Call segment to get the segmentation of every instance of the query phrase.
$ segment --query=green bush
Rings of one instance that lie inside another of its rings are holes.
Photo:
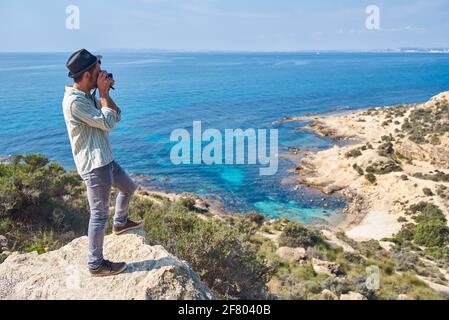
[[[394,241],[398,243],[403,243],[405,242],[412,241],[414,237],[415,227],[416,225],[412,223],[406,223],[408,224],[404,224],[401,229],[394,237]]]
[[[84,185],[78,175],[73,173],[66,173],[62,167],[54,163],[49,163],[48,159],[44,158],[40,155],[16,156],[16,162],[8,163],[0,163],[0,216],[11,218],[18,221],[27,222],[43,225],[52,224],[54,218],[53,213],[55,206],[62,210],[64,215],[70,215],[68,211],[71,207],[70,202],[66,203],[62,199],[78,196],[84,189]],[[78,211],[75,207],[71,209]]]
[[[357,171],[357,172],[360,176],[364,175],[364,172],[362,168],[356,164],[352,164],[354,165],[352,166],[355,171]]]
[[[196,202],[195,199],[194,199],[190,197],[180,197],[178,201],[180,205],[191,211],[193,211],[195,210],[195,206]]]
[[[370,183],[374,184],[376,182],[376,178],[374,174],[370,172],[366,174],[365,177]]]
[[[47,248],[55,248],[80,235],[84,234],[87,228],[89,217],[88,205],[86,199],[80,196],[86,190],[79,175],[75,172],[66,172],[59,164],[51,162],[44,156],[39,154],[30,154],[28,155],[15,155],[10,163],[0,163],[0,233],[7,233],[13,244],[12,250],[22,251],[34,249],[41,253]]]
[[[245,217],[252,222],[253,222],[259,226],[261,226],[263,223],[265,219],[265,216],[262,214],[255,212],[251,212],[247,214],[246,213]]]
[[[362,151],[361,153],[360,148],[355,148],[357,149],[353,149],[345,153],[345,157],[350,158],[350,157],[354,157],[354,158],[358,157],[362,155]]]
[[[385,162],[383,161],[379,161],[374,163],[367,167],[366,167],[365,171],[368,173],[379,174],[389,174],[387,173],[402,171],[402,169],[398,164],[393,161],[389,161]]]
[[[393,145],[391,142],[387,142],[382,144],[378,147],[378,153],[380,156],[389,157],[393,155],[394,151]]]
[[[306,248],[311,247],[323,242],[322,238],[318,233],[303,226],[297,222],[292,221],[287,224],[284,228],[279,238],[279,242],[280,246],[297,247],[302,247]]]
[[[436,191],[437,195],[444,199],[448,199],[449,197],[448,188],[446,186],[442,185],[438,185]]]
[[[432,247],[426,248],[425,252],[426,252],[427,255],[438,261],[440,261],[446,264],[449,263],[449,247],[445,246],[442,247],[440,246],[436,247]]]
[[[414,218],[417,223],[434,222],[439,222],[443,224],[447,221],[444,214],[440,208],[432,203],[422,201],[417,204],[411,205],[408,210],[409,213],[414,214],[419,214]]]
[[[416,173],[413,174],[414,177],[425,180],[431,180],[437,182],[449,182],[449,174],[446,174],[440,171],[438,171],[434,174],[424,174],[420,172]]]
[[[419,245],[422,245],[428,247],[440,247],[445,246],[449,239],[449,228],[445,225],[441,223],[437,222],[430,222],[428,223],[422,223],[417,225],[415,229],[414,236],[414,242]]]
[[[145,214],[145,227],[150,237],[160,243],[179,258],[187,261],[209,287],[224,298],[234,298],[247,299],[260,298],[271,271],[265,264],[264,260],[257,255],[257,250],[251,242],[248,232],[242,233],[236,228],[216,220],[202,220],[179,204],[167,203],[160,207],[150,207]]]
[[[428,196],[432,196],[434,195],[430,188],[423,188],[423,191],[424,195]]]
[[[449,131],[449,124],[447,120],[447,111],[442,108],[416,108],[410,113],[410,117],[404,120],[402,127],[402,130],[406,132],[409,136],[409,140],[419,144],[427,143],[438,144],[442,143],[441,142],[438,136]]]

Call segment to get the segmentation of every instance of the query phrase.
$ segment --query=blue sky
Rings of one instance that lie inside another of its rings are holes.
[[[22,0],[16,1],[0,0],[0,51],[72,51],[81,47],[97,50],[115,48],[186,50],[276,51],[317,50],[365,50],[407,47],[449,47],[449,0],[322,0],[318,1],[288,0],[129,0],[125,1],[99,0]],[[368,5],[377,5],[380,9],[380,22],[381,30],[371,31],[365,28],[366,15],[365,10]],[[69,30],[65,27],[66,7],[72,4],[80,7],[80,30]]]

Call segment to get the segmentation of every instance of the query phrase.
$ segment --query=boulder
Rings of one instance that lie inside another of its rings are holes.
[[[340,300],[368,300],[362,294],[355,292],[354,292],[351,291],[346,294],[342,294],[340,297]]]
[[[299,262],[300,260],[304,260],[306,257],[306,250],[303,248],[297,247],[299,248],[285,247],[281,247],[276,250],[276,254],[280,257],[288,261],[293,262]]]
[[[124,299],[211,299],[215,298],[210,289],[203,284],[187,263],[178,259],[169,253],[160,245],[149,245],[144,235],[136,233],[130,233],[121,235],[109,235],[105,237],[104,246],[105,258],[114,261],[125,261],[129,266],[124,273],[115,276],[101,277],[91,277],[86,265],[88,240],[86,236],[74,240],[60,249],[39,255],[35,252],[31,253],[11,255],[0,265],[0,299],[99,299],[103,300]]]
[[[344,274],[344,271],[340,265],[336,263],[322,260],[314,258],[311,260],[313,268],[316,273],[324,273],[330,275],[335,275],[339,276]]]
[[[324,289],[321,293],[321,300],[338,300],[338,298],[336,294],[335,294],[331,291],[327,289]]]

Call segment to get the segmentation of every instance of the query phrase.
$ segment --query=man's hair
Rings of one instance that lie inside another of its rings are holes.
[[[95,63],[92,67],[85,71],[80,75],[74,78],[74,82],[79,83],[82,79],[85,73],[88,72],[93,73],[94,70],[96,66],[96,65]]]

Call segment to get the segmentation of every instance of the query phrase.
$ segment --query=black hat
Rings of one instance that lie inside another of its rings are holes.
[[[85,49],[80,49],[71,55],[67,61],[66,65],[69,70],[68,77],[75,78],[80,75],[84,72],[89,69],[101,60],[102,56],[100,55],[95,56]]]

